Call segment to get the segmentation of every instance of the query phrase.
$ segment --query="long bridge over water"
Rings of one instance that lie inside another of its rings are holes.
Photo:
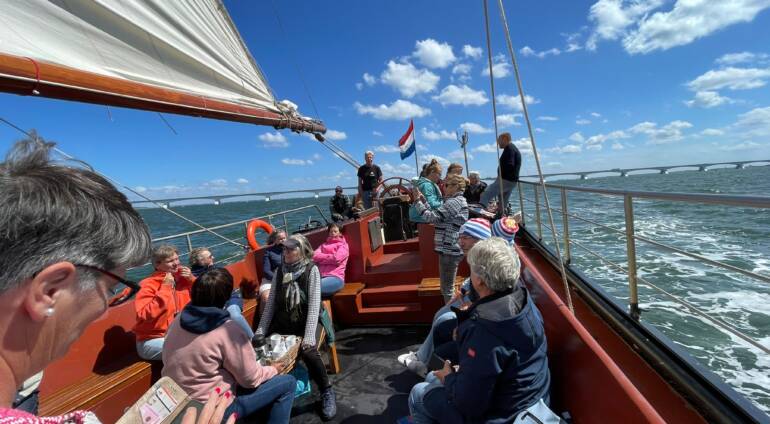
[[[656,171],[661,174],[667,174],[671,171],[678,170],[696,170],[704,172],[716,167],[732,167],[740,169],[757,164],[770,165],[770,159],[766,160],[736,161],[713,163],[705,163],[681,165],[659,166],[632,168],[617,168],[605,170],[581,171],[543,174],[544,178],[560,176],[574,176],[584,180],[591,175],[607,174],[625,177],[633,173],[648,171]],[[173,203],[198,200],[211,200],[216,206],[226,199],[245,197],[256,197],[268,201],[275,197],[288,194],[311,194],[318,198],[320,194],[334,191],[334,187],[329,188],[316,188],[292,190],[246,193],[240,193],[170,198],[147,200],[133,200],[131,204],[158,204],[162,207],[167,208]],[[538,178],[538,175],[527,175],[520,178]],[[345,190],[356,190],[358,187],[344,187]],[[484,178],[482,179],[492,181],[494,177]]]

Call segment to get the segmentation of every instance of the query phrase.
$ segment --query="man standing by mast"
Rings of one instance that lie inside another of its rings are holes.
[[[493,183],[486,188],[481,197],[480,202],[486,208],[493,197],[498,197],[498,210],[502,210],[504,215],[511,192],[516,186],[519,179],[519,174],[521,166],[521,155],[518,149],[511,140],[511,134],[506,132],[499,135],[497,142],[499,148],[504,149],[499,159],[499,174]],[[502,183],[503,198],[499,199],[501,188]]]
[[[366,210],[372,207],[372,201],[373,191],[382,181],[382,173],[379,167],[373,164],[374,153],[371,151],[365,151],[365,164],[359,167],[357,174],[358,178],[358,192]]]

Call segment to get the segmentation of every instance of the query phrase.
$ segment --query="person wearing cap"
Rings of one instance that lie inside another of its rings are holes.
[[[418,375],[423,376],[427,373],[427,364],[434,350],[434,342],[433,335],[436,328],[443,323],[450,320],[455,320],[456,316],[451,307],[460,307],[478,298],[469,279],[466,279],[461,285],[446,305],[440,308],[435,314],[428,335],[417,351],[404,354],[398,356],[398,361]],[[484,240],[491,237],[491,227],[489,221],[483,218],[472,218],[462,225],[459,231],[458,242],[464,255],[479,241]]]
[[[340,222],[352,217],[352,211],[351,213],[352,206],[349,197],[343,193],[343,189],[340,185],[335,188],[335,195],[329,199],[329,208],[333,222]]]

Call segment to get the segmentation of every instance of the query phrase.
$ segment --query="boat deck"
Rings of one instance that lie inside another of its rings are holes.
[[[338,412],[332,423],[394,423],[398,419],[409,414],[407,400],[411,388],[421,380],[397,362],[395,357],[408,350],[415,350],[423,340],[428,330],[427,326],[405,326],[388,328],[376,327],[344,329],[336,333],[338,352],[342,369],[339,375],[330,375],[336,393]],[[291,423],[317,423],[321,421],[317,413],[319,395],[317,387],[313,385],[311,394],[295,400],[292,415]]]

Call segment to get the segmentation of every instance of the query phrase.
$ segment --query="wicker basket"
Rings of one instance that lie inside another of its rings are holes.
[[[283,362],[285,366],[281,374],[286,374],[290,372],[294,368],[297,358],[300,346],[302,341],[302,337],[297,336],[297,342],[287,350],[287,351],[283,356],[276,360],[268,360],[266,361],[268,365],[277,362]]]

